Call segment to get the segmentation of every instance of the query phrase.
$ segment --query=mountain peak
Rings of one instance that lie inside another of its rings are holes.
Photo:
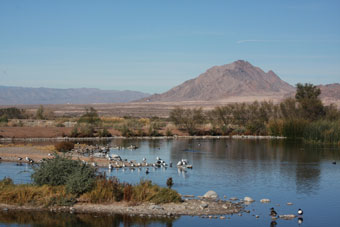
[[[243,60],[238,60],[229,64],[219,66],[215,66],[209,69],[204,73],[193,79],[187,81],[162,94],[149,97],[147,99],[151,101],[207,101],[212,100],[216,101],[229,99],[233,97],[260,97],[267,97],[282,96],[287,93],[294,92],[294,87],[283,81],[272,71],[266,73],[258,67],[254,66],[247,61]]]

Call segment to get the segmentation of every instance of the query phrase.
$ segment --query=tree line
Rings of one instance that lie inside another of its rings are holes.
[[[287,98],[279,104],[275,104],[270,101],[247,103],[234,103],[222,106],[218,106],[209,111],[205,111],[201,108],[185,109],[177,107],[170,112],[170,120],[180,129],[186,131],[191,135],[209,134],[214,135],[225,135],[240,134],[263,135],[285,136],[291,138],[305,138],[312,141],[329,142],[340,142],[340,113],[335,105],[324,106],[320,99],[321,90],[312,84],[297,84],[297,88],[295,97]],[[208,123],[210,125],[209,130],[205,127]]]

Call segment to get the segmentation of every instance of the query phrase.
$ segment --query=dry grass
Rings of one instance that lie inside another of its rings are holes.
[[[46,151],[50,152],[51,151],[55,151],[55,149],[54,145],[41,145],[25,144],[14,144],[10,143],[12,144],[0,144],[0,148],[13,147],[27,147],[42,151]]]
[[[180,202],[182,197],[175,191],[171,189],[161,187],[152,183],[151,181],[142,181],[136,185],[132,185],[124,183],[120,183],[117,178],[112,178],[108,179],[102,178],[104,179],[97,179],[95,187],[91,191],[84,194],[78,199],[83,202],[94,203],[108,203],[117,202],[122,200],[133,203],[140,202],[151,202],[159,204],[159,203]]]
[[[37,186],[28,184],[19,185],[15,185],[11,179],[5,177],[0,183],[0,203],[10,204],[15,205],[29,205],[40,206],[63,205],[70,205],[74,203],[75,199],[73,195],[67,194],[64,186],[56,186],[54,187],[45,185],[41,186]]]

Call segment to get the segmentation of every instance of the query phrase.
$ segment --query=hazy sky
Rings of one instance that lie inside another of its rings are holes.
[[[215,1],[211,0],[148,1],[148,0],[125,1],[47,0],[0,0],[0,85],[17,86],[66,88],[75,87],[92,87],[105,89],[134,90],[149,92],[163,92],[206,71],[211,66],[230,63],[239,59],[244,59],[266,71],[272,69],[284,80],[292,84],[299,82],[310,82],[315,84],[340,82],[340,1],[320,0],[270,0],[266,1],[256,0]]]

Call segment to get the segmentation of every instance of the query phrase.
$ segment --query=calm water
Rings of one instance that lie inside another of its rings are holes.
[[[117,226],[143,225],[160,226],[182,226],[186,225],[195,226],[223,226],[227,224],[231,226],[270,226],[269,208],[274,207],[279,214],[295,214],[299,207],[304,210],[304,221],[300,226],[326,226],[337,225],[340,221],[340,147],[308,145],[296,142],[277,140],[251,140],[211,139],[207,140],[199,139],[179,139],[177,140],[114,140],[110,143],[121,146],[138,145],[138,150],[111,150],[111,154],[118,154],[124,159],[141,161],[144,156],[148,162],[155,162],[157,155],[168,163],[171,161],[174,165],[183,158],[187,159],[193,165],[193,169],[186,172],[178,172],[176,167],[164,169],[151,170],[150,174],[146,176],[145,171],[115,170],[110,172],[104,168],[99,170],[105,171],[108,176],[117,176],[121,181],[136,183],[142,179],[149,179],[162,186],[166,186],[166,179],[171,176],[175,184],[173,188],[182,194],[202,195],[209,190],[214,190],[221,196],[242,198],[248,195],[257,201],[248,207],[253,211],[240,217],[235,215],[226,220],[212,220],[183,216],[177,219],[160,220],[133,218],[135,217],[114,216],[106,217],[107,222]],[[30,182],[30,167],[26,165],[18,166],[14,163],[4,163],[0,163],[0,178],[7,176],[11,177],[17,183],[25,183]],[[18,215],[9,215],[1,212],[0,221],[3,225],[13,224],[15,226],[23,224],[37,225],[37,221],[29,218],[22,218]],[[81,225],[83,219],[73,215],[68,215],[59,225]],[[297,219],[288,221],[284,220],[277,220],[277,226],[299,226]],[[263,198],[269,198],[272,202],[268,204],[262,204],[258,201]],[[95,216],[86,216],[86,220],[91,219],[83,225],[91,225]],[[62,220],[56,215],[48,214],[55,221]],[[252,215],[261,215],[258,220]],[[286,202],[292,202],[293,206],[288,206]],[[333,165],[332,161],[337,161],[337,165]]]

